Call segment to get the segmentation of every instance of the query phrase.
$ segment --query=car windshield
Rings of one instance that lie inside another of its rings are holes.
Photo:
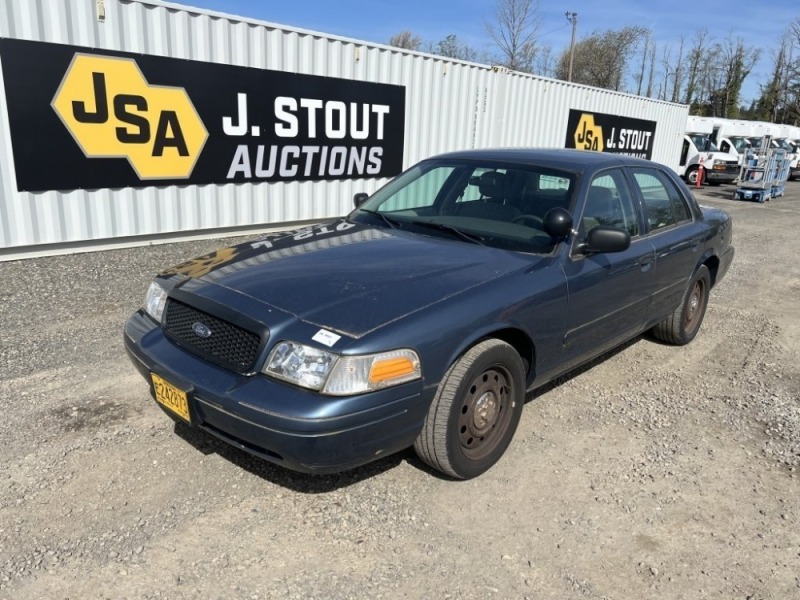
[[[550,254],[560,240],[552,237],[544,231],[543,220],[546,213],[555,207],[570,208],[577,175],[571,172],[518,164],[505,164],[496,162],[431,160],[420,163],[385,186],[350,216],[356,221],[368,220],[377,226],[398,228],[420,234],[444,237],[465,242],[524,252]]]

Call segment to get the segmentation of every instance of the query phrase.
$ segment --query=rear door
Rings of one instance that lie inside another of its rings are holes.
[[[655,287],[650,310],[651,320],[655,322],[672,313],[682,299],[702,253],[705,231],[701,224],[696,222],[685,197],[669,176],[659,168],[632,167],[630,171],[634,190],[641,201],[646,220],[647,236],[655,251]]]

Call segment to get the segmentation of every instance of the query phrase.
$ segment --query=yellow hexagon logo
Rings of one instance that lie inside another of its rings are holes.
[[[574,134],[575,148],[583,150],[592,150],[600,152],[604,150],[603,134],[602,129],[599,125],[596,125],[592,114],[583,113],[580,118]]]
[[[140,179],[180,179],[189,178],[208,136],[207,131],[184,88],[149,85],[134,59],[110,57],[76,53],[51,104],[85,155],[90,158],[126,158]]]
[[[234,247],[226,247],[190,260],[175,266],[161,273],[163,275],[180,274],[190,278],[199,278],[235,259],[240,252],[240,248]]]

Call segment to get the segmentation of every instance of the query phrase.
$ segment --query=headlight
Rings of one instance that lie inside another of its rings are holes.
[[[300,386],[319,391],[322,387],[333,363],[338,358],[336,354],[292,342],[281,342],[271,352],[262,371],[264,373]]]
[[[285,341],[278,344],[271,352],[262,371],[266,374],[328,395],[343,396],[376,390],[420,378],[421,374],[420,362],[416,353],[408,349],[395,350],[376,354],[360,356],[344,356],[292,342]]]
[[[145,303],[144,307],[146,312],[160,324],[162,317],[167,297],[167,291],[154,281],[150,285],[146,295]]]

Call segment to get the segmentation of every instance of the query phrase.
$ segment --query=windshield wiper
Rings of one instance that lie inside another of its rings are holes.
[[[391,218],[380,212],[373,210],[369,209],[359,208],[358,211],[361,212],[378,217],[386,224],[391,228],[396,228],[401,223],[396,220]]]
[[[455,235],[463,239],[476,244],[485,245],[484,238],[476,234],[462,230],[453,226],[440,223],[425,221],[412,221],[412,224],[447,232]]]

